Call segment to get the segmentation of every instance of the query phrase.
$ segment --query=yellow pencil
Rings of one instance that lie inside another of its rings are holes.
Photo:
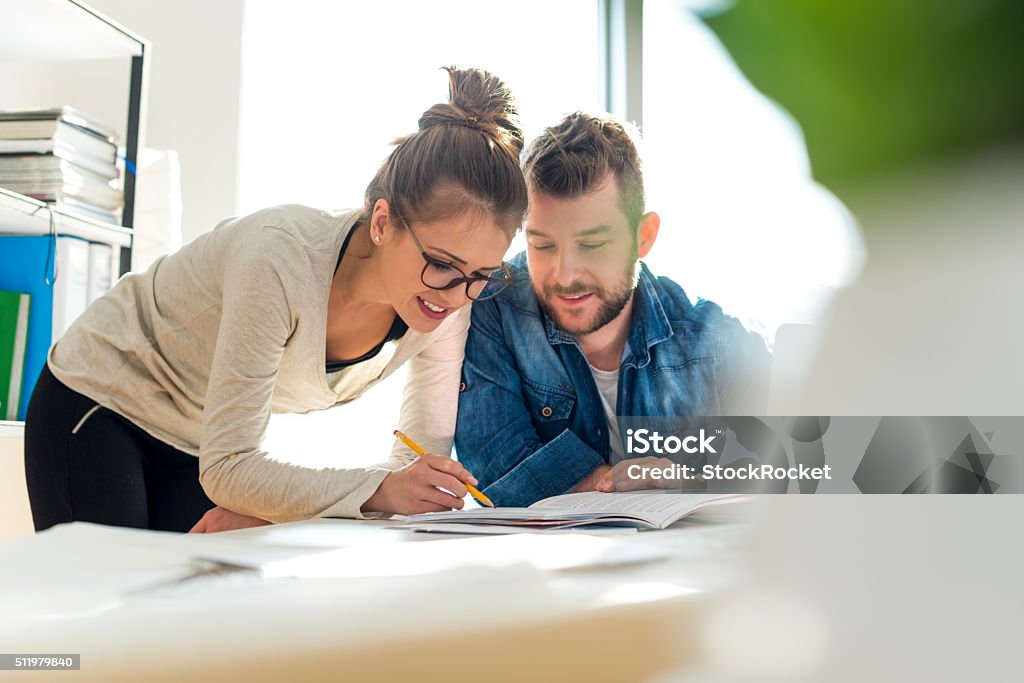
[[[393,433],[398,438],[410,448],[419,455],[425,455],[426,451],[400,431],[396,429]],[[492,508],[495,507],[492,501],[480,491],[466,482],[465,486],[471,495],[482,504]]]

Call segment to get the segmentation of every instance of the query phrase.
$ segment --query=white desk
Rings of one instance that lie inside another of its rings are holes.
[[[747,528],[738,525],[686,523],[667,531],[626,536],[546,537],[443,537],[386,528],[394,523],[317,520],[208,536],[183,536],[77,524],[61,526],[33,537],[0,544],[0,650],[7,653],[81,653],[81,672],[34,672],[32,680],[261,681],[405,681],[474,679],[492,681],[566,680],[615,681],[648,680],[695,657],[696,633],[709,596],[738,577],[735,559]],[[397,567],[396,576],[355,576],[307,581],[267,580],[248,573],[152,587],[183,574],[191,555],[260,552],[285,559],[315,548],[350,548],[353,564],[387,567],[391,558],[414,565],[419,557],[458,556],[450,568],[421,573],[417,566]],[[548,562],[563,547],[592,541],[611,548],[611,557],[655,544],[671,556],[655,561],[554,571],[538,569],[529,562]],[[466,547],[490,549],[478,561],[466,558]],[[503,561],[501,550],[518,547]]]
[[[244,574],[139,593],[129,591],[180,575],[190,554],[251,552],[295,556],[297,544],[336,544],[352,556],[353,574],[418,547],[436,546],[441,554],[459,552],[453,542],[386,529],[383,523],[321,521],[208,536],[174,536],[74,525],[0,545],[0,653],[82,653],[82,672],[0,672],[0,681],[326,681],[646,681],[650,683],[764,681],[852,683],[874,679],[960,683],[965,680],[1018,681],[1021,673],[1015,653],[1023,639],[1024,545],[1019,542],[1024,496],[763,496],[748,542],[745,529],[733,526],[692,526],[625,539],[625,549],[651,541],[673,549],[672,559],[640,565],[543,572],[524,562],[493,566],[459,560],[448,570],[416,575],[416,562],[397,567],[407,575],[264,583]]]

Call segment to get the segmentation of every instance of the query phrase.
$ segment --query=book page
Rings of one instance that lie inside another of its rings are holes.
[[[592,492],[562,495],[545,499],[528,508],[477,508],[411,515],[403,526],[412,527],[428,524],[448,523],[514,526],[547,529],[589,524],[630,524],[664,528],[688,514],[706,506],[744,498],[734,494],[684,494],[653,492],[609,493]]]
[[[663,527],[704,506],[743,498],[744,496],[732,494],[699,494],[644,492],[618,493],[586,492],[551,497],[535,503],[530,509],[551,509],[596,512],[604,516],[621,515],[639,518],[659,527]]]
[[[575,510],[564,508],[554,508],[542,509],[534,508],[500,507],[493,508],[482,507],[457,510],[423,513],[409,516],[409,521],[450,521],[480,523],[526,523],[539,526],[559,524],[567,520],[585,519],[599,515],[601,511]]]

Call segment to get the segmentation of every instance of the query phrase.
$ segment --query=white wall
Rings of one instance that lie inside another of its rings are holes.
[[[10,423],[0,422],[0,541],[31,535],[34,532],[25,481],[23,451],[23,426],[19,423]]]
[[[1024,319],[1021,315],[1021,294],[1024,290],[1024,231],[1020,230],[1024,213],[1024,145],[998,146],[958,160],[894,173],[842,194],[864,227],[868,254],[865,270],[854,286],[839,293],[827,313],[817,356],[809,360],[809,377],[780,415],[939,415],[984,416],[1024,414],[1024,363],[1020,362],[1024,339]]]
[[[186,242],[209,230],[219,221],[235,212],[237,195],[239,98],[240,94],[242,24],[244,0],[89,0],[91,6],[149,41],[152,46],[149,64],[149,86],[145,133],[145,146],[178,151],[182,168],[183,236]]]

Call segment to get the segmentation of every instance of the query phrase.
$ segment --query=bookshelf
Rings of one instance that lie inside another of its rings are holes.
[[[60,208],[0,186],[0,289],[28,292],[32,298],[18,416],[23,418],[28,399],[51,343],[87,304],[87,292],[101,291],[118,275],[130,270],[135,209],[136,165],[143,135],[149,42],[78,0],[0,0],[0,110],[48,109],[69,106],[112,128],[118,139],[124,204],[119,225]],[[102,287],[97,287],[90,273],[94,270],[101,275]],[[0,434],[6,440],[15,427],[8,423]],[[43,254],[48,248],[53,256]]]
[[[0,0],[0,102],[0,109],[10,109],[71,104],[87,111],[98,109],[97,101],[128,102],[121,120],[108,120],[119,133],[126,161],[123,176],[125,201],[120,227],[58,211],[53,212],[52,228],[58,234],[109,244],[120,249],[120,273],[127,272],[130,262],[136,179],[133,171],[141,139],[147,69],[145,60],[150,49],[147,41],[78,0]],[[43,203],[0,188],[0,234],[48,234],[51,230],[51,214]],[[91,71],[102,74],[103,84],[83,96],[78,80]],[[112,107],[104,105],[98,114],[105,115]],[[52,83],[25,82],[41,78]],[[62,71],[72,75],[67,79],[60,78]],[[105,78],[110,73],[119,75],[111,80]]]
[[[35,235],[46,234],[50,231],[51,211],[44,202],[12,192],[0,186],[0,233],[8,235]],[[133,232],[130,228],[108,224],[70,213],[52,210],[52,217],[55,232],[59,235],[75,236],[93,242],[105,243],[125,249],[130,249]]]

